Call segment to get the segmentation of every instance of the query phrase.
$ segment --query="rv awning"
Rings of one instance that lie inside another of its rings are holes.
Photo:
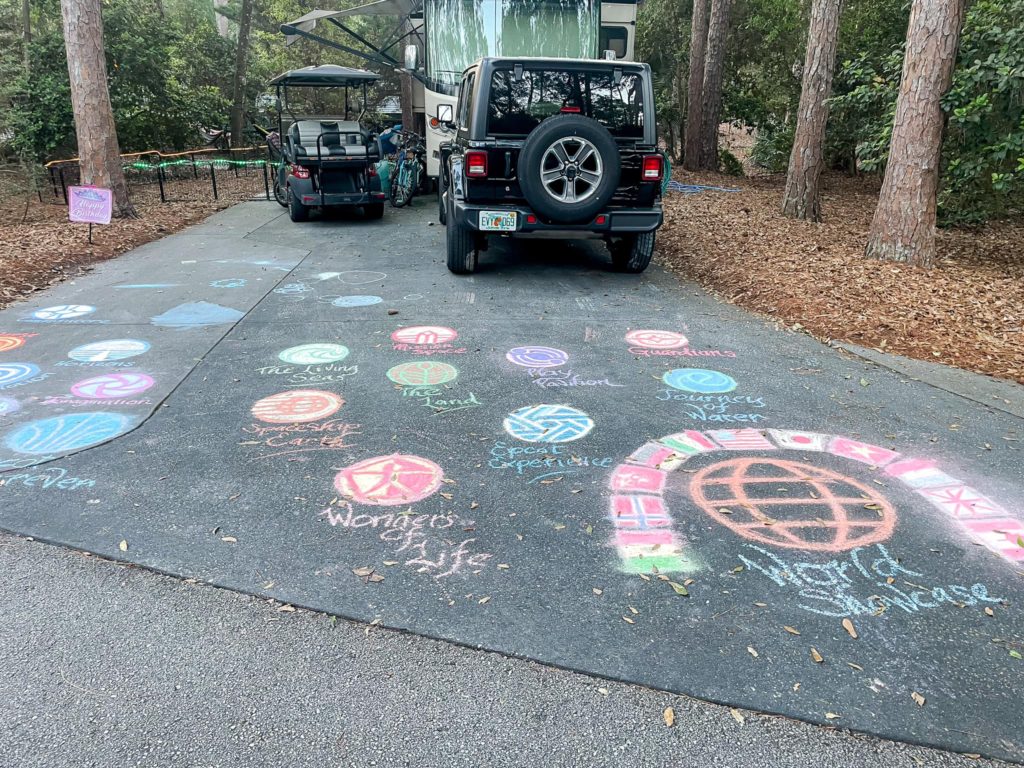
[[[300,40],[300,36],[291,32],[292,27],[307,33],[312,31],[320,20],[339,19],[355,16],[370,16],[374,15],[395,16],[406,16],[421,5],[422,0],[378,0],[374,2],[341,11],[314,10],[293,21],[282,25],[281,30],[284,34],[286,39],[286,46]]]

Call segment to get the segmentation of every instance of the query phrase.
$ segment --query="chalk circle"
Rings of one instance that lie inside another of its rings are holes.
[[[398,329],[390,335],[393,342],[420,345],[428,345],[448,343],[458,337],[458,332],[451,328],[439,326],[413,326]]]
[[[19,401],[14,398],[4,396],[0,398],[0,417],[11,414],[19,410],[21,408]]]
[[[443,471],[440,466],[429,460],[418,456],[406,454],[393,454],[389,456],[379,456],[353,464],[343,469],[335,476],[334,483],[336,489],[343,498],[356,503],[379,506],[390,506],[410,504],[421,500],[433,494],[440,488],[443,478]]]
[[[251,407],[251,412],[254,417],[264,422],[281,424],[310,422],[325,418],[335,413],[344,404],[344,400],[337,394],[319,390],[293,390],[279,393],[259,400]]]
[[[667,386],[683,391],[706,394],[730,392],[737,387],[737,382],[731,377],[723,373],[708,369],[683,368],[668,371],[663,375],[662,380]]]
[[[89,399],[111,399],[135,396],[151,388],[155,383],[153,378],[143,373],[126,372],[105,374],[89,378],[72,385],[71,392],[74,396]]]
[[[522,408],[508,415],[503,424],[506,431],[513,437],[528,442],[557,443],[568,442],[582,438],[592,430],[595,422],[584,412],[566,405],[554,405],[544,404]]]
[[[693,476],[689,486],[691,499],[711,518],[744,538],[769,545],[813,551],[838,552],[882,542],[889,538],[895,526],[896,514],[892,504],[874,488],[828,469],[801,462],[782,459],[747,456],[718,462],[706,467]]]
[[[333,306],[343,308],[351,308],[375,305],[380,303],[384,300],[380,296],[360,295],[354,295],[350,296],[345,296],[337,297],[331,302]]]
[[[542,346],[523,346],[510,349],[506,354],[506,359],[518,366],[533,368],[550,368],[563,366],[569,361],[569,354],[559,349]]]
[[[70,414],[29,422],[9,433],[4,440],[7,447],[19,453],[43,455],[67,452],[92,446],[126,432],[133,422],[132,418],[124,414],[101,412],[87,412]]]
[[[36,376],[41,372],[37,365],[29,363],[0,363],[0,387],[11,385],[30,379]]]
[[[689,343],[687,337],[680,333],[669,331],[640,329],[628,332],[625,337],[625,341],[631,346],[653,349],[674,349],[684,347]]]
[[[115,339],[105,341],[93,342],[76,347],[68,352],[68,357],[73,360],[84,362],[96,362],[121,360],[136,356],[149,350],[151,345],[147,341],[132,339]]]
[[[454,366],[445,363],[430,361],[404,363],[397,365],[388,370],[386,375],[392,381],[403,386],[413,386],[438,385],[452,381],[458,377],[458,371]]]
[[[18,348],[24,344],[24,337],[5,334],[0,334],[0,352],[6,352]]]
[[[96,307],[88,305],[57,305],[51,307],[40,309],[33,312],[32,316],[38,319],[45,320],[69,319],[83,316],[96,311]]]
[[[349,355],[349,349],[343,345],[331,343],[309,343],[288,348],[280,352],[278,356],[280,360],[288,364],[305,365],[315,365],[341,361]]]
[[[387,278],[387,274],[382,272],[372,271],[348,271],[339,273],[337,277],[340,282],[350,285],[361,285],[381,281]]]

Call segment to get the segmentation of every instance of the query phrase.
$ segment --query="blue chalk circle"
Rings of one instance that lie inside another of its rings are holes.
[[[550,405],[546,404],[522,408],[508,415],[503,424],[506,431],[513,437],[528,442],[559,443],[572,441],[583,437],[591,431],[594,426],[593,420],[583,411],[564,405]]]
[[[76,347],[67,353],[70,359],[82,362],[97,362],[123,360],[144,353],[150,349],[150,345],[147,341],[132,339],[114,339],[105,341],[94,342]]]
[[[381,303],[383,300],[380,296],[360,295],[338,297],[332,301],[333,306],[347,308],[369,306]]]
[[[37,376],[40,372],[39,366],[28,363],[0,363],[0,389],[20,383]]]
[[[717,371],[706,369],[685,368],[672,370],[665,373],[662,378],[663,382],[668,386],[683,391],[706,394],[730,392],[737,387],[737,383],[732,377]]]
[[[123,414],[99,412],[69,414],[30,422],[9,433],[5,439],[7,447],[19,453],[42,455],[70,452],[94,445],[126,432],[132,423],[132,418]]]
[[[183,303],[151,319],[152,325],[175,328],[185,328],[209,326],[236,322],[243,317],[244,313],[229,307],[203,301]]]

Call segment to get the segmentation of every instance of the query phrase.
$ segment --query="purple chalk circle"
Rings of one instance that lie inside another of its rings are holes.
[[[16,452],[35,455],[63,453],[92,446],[126,432],[133,423],[133,419],[125,414],[100,412],[68,414],[29,422],[7,434],[4,441],[7,447]]]
[[[59,320],[77,318],[91,313],[96,311],[95,307],[87,305],[59,305],[37,310],[32,313],[32,317],[41,320]]]
[[[67,354],[70,359],[82,362],[97,362],[123,360],[144,353],[150,349],[150,345],[147,341],[132,339],[114,339],[105,341],[94,342],[76,347]]]
[[[0,389],[17,384],[21,383],[36,376],[40,373],[39,367],[33,364],[27,363],[0,363]]]
[[[570,358],[567,353],[559,349],[541,346],[523,346],[510,349],[505,356],[512,363],[523,367],[534,368],[550,368],[564,366]]]
[[[14,413],[20,409],[20,403],[15,399],[11,397],[4,397],[0,397],[0,417],[2,417]]]
[[[130,397],[144,392],[155,384],[153,378],[143,373],[126,372],[100,375],[78,382],[71,387],[71,393],[77,397],[89,399],[112,399]]]

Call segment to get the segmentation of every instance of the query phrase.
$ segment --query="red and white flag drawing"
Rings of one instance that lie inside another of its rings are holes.
[[[736,430],[712,430],[707,433],[713,440],[726,450],[773,450],[777,447],[762,435],[758,430],[748,428]]]

